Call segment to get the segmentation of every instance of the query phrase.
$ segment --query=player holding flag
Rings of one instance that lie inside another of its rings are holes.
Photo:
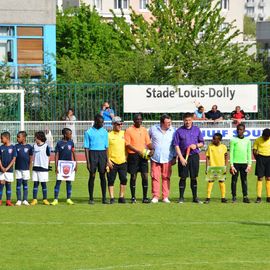
[[[193,125],[193,113],[185,113],[183,119],[184,125],[177,129],[174,139],[174,143],[175,149],[179,159],[178,166],[178,173],[180,178],[179,183],[179,190],[180,194],[179,203],[184,203],[184,195],[186,184],[186,178],[190,176],[191,182],[191,187],[193,198],[193,203],[201,203],[197,196],[197,180],[199,169],[199,155],[200,149],[198,149],[204,145],[203,137],[199,127]],[[187,155],[188,148],[190,148],[190,153],[191,154]]]

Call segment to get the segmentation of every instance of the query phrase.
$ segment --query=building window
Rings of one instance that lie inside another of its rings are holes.
[[[114,8],[117,9],[128,9],[129,5],[129,0],[115,0],[114,3]]]
[[[221,3],[221,9],[228,10],[229,10],[229,0],[221,0],[220,5]]]
[[[248,8],[247,9],[247,15],[249,16],[253,16],[254,14],[254,7],[250,7]]]
[[[10,26],[0,26],[0,36],[14,36],[14,27]]]
[[[94,7],[98,10],[102,10],[102,0],[93,0],[93,3]]]
[[[148,6],[149,2],[148,0],[140,0],[140,9],[144,9],[142,10],[147,9],[147,4]]]
[[[41,39],[27,39],[19,38],[17,41],[18,62],[18,64],[42,64],[44,63],[43,58],[43,40]]]
[[[1,38],[0,43],[0,62],[13,62],[13,41],[11,40],[2,40]]]
[[[43,28],[41,27],[26,27],[18,26],[17,29],[17,36],[43,36]]]

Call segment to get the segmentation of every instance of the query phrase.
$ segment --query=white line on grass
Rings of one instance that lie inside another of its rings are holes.
[[[20,221],[0,221],[0,225],[83,225],[98,226],[102,225],[106,226],[131,225],[142,225],[146,226],[151,225],[186,225],[203,225],[201,224],[210,225],[235,224],[252,225],[266,225],[266,226],[270,225],[270,221],[246,221],[248,220],[243,221],[239,220],[241,221],[192,221],[170,222],[125,222],[127,221],[119,222],[60,222],[54,221],[56,222],[46,221],[42,222]]]
[[[160,266],[167,266],[172,265],[176,266],[185,265],[199,265],[223,264],[270,264],[270,261],[216,261],[212,262],[204,261],[196,261],[194,262],[173,262],[154,264],[142,264],[126,265],[108,266],[104,267],[92,268],[84,268],[74,269],[77,270],[101,270],[120,269],[124,269],[142,267],[146,268],[144,267],[150,268]]]

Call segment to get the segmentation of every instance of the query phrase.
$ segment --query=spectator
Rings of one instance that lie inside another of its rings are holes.
[[[110,108],[110,106],[108,102],[107,101],[103,103],[102,110],[101,109],[100,113],[103,117],[105,122],[108,121],[110,121],[111,123],[113,116],[114,118],[114,110]]]
[[[217,109],[217,105],[213,105],[211,110],[206,113],[205,115],[208,120],[213,120],[215,122],[222,121],[223,119],[223,114],[218,110]]]
[[[54,150],[54,141],[52,133],[50,129],[48,128],[50,127],[46,127],[45,130],[45,134],[47,141],[47,143],[51,152],[55,151]]]
[[[194,118],[192,119],[197,120],[206,120],[205,114],[204,111],[205,110],[203,106],[201,105],[196,109],[198,110],[195,110],[194,114]]]
[[[77,120],[75,115],[74,114],[74,110],[71,108],[69,108],[67,112],[64,120],[66,121],[70,121],[70,123],[67,123],[66,126],[67,128],[71,129],[72,133],[72,139],[75,145],[77,142],[76,131],[75,127],[75,123],[72,123],[72,122]]]
[[[232,111],[231,116],[231,121],[232,119],[234,124],[235,123],[236,125],[240,124],[244,119],[245,121],[245,114],[243,110],[242,111],[240,106],[236,106],[234,111]]]

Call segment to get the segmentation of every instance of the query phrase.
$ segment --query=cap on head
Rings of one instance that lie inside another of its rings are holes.
[[[122,121],[121,117],[117,116],[116,116],[112,118],[112,124],[121,124],[122,122]]]

